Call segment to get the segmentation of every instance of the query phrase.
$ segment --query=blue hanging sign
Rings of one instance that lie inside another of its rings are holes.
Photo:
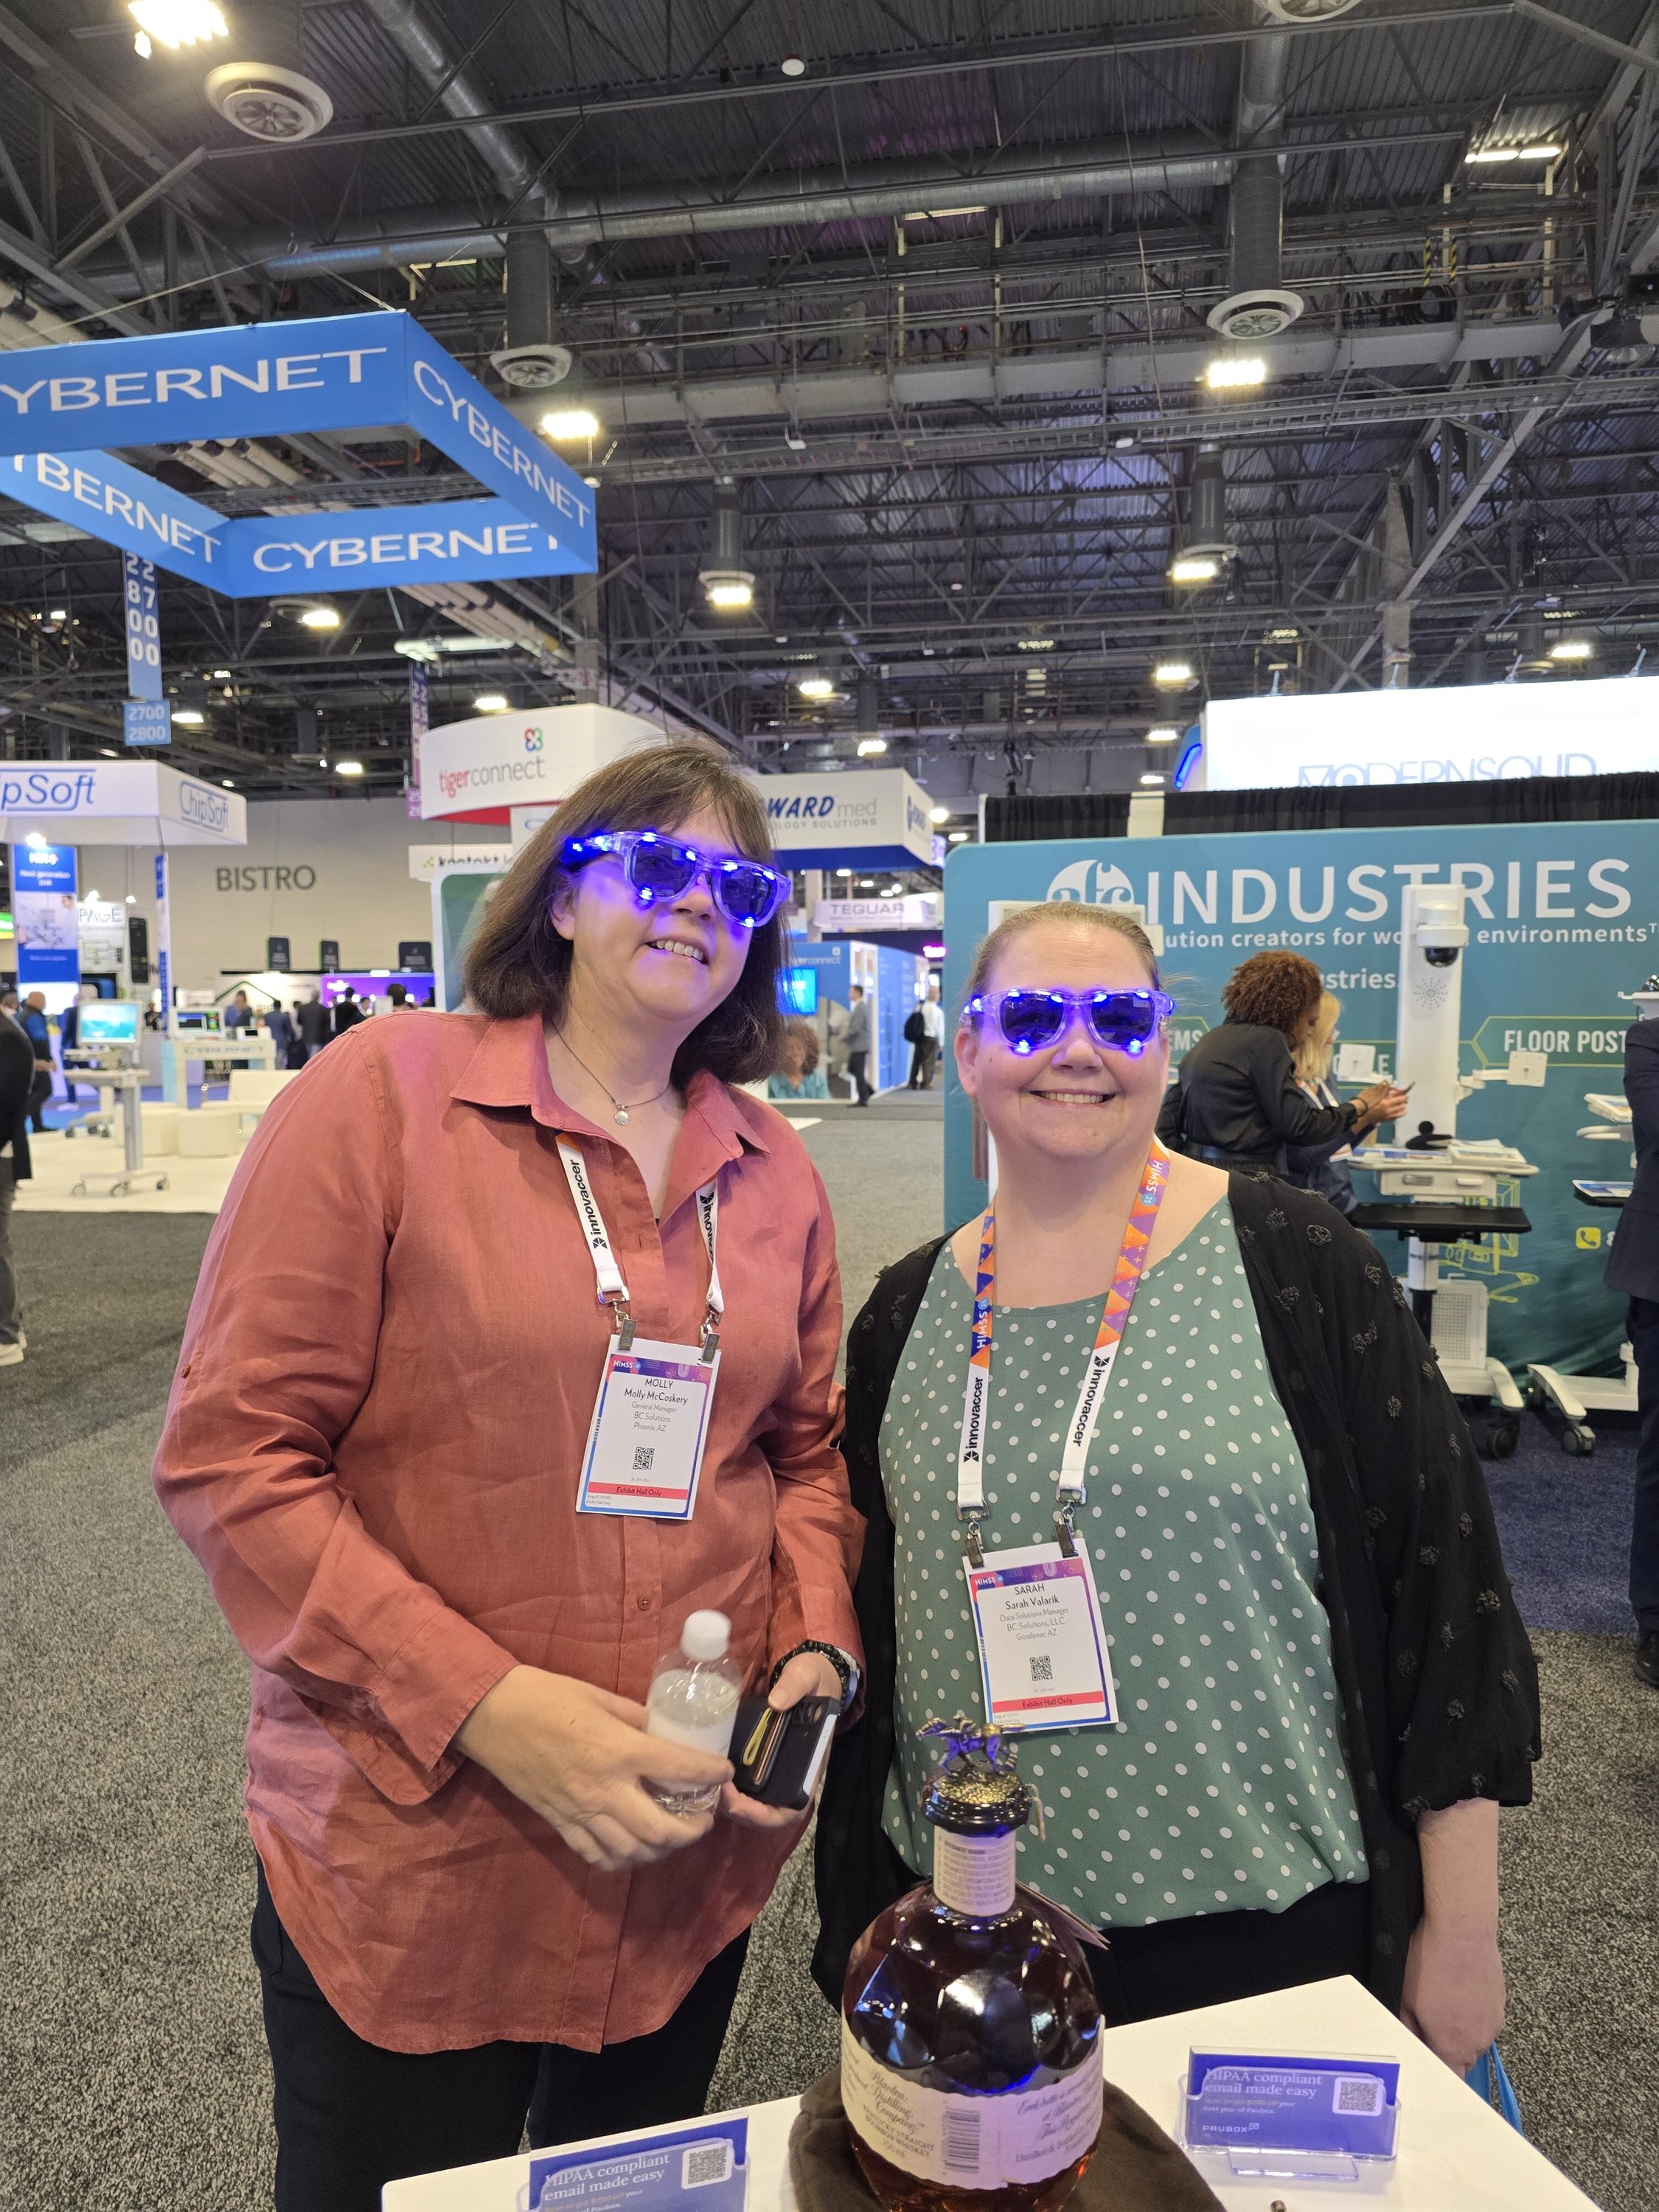
[[[131,701],[158,702],[162,698],[159,629],[159,596],[155,564],[133,553],[123,552],[123,589],[128,692]]]
[[[23,988],[48,982],[76,982],[80,977],[77,891],[77,856],[75,848],[25,844],[11,848],[11,875],[18,982]]]
[[[590,572],[598,565],[592,489],[404,313],[386,313],[43,348],[8,360],[0,386],[0,482],[15,499],[228,596],[260,596],[301,583],[367,582],[381,585]],[[100,449],[108,444],[176,444],[375,425],[404,422],[472,474],[495,497],[389,509],[227,520]]]
[[[127,747],[152,747],[171,744],[171,708],[165,699],[126,700],[123,704],[124,743]]]

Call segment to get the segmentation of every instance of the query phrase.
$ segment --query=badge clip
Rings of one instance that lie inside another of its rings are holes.
[[[1074,1559],[1078,1556],[1073,1521],[1076,1506],[1075,1501],[1068,1499],[1055,1516],[1054,1526],[1056,1537],[1062,1556],[1068,1559]]]
[[[615,1337],[614,1351],[625,1354],[632,1349],[636,1333],[635,1322],[626,1301],[621,1298],[608,1298],[604,1301],[610,1310]]]
[[[964,1542],[969,1561],[975,1569],[983,1568],[984,1558],[979,1534],[979,1522],[981,1516],[976,1513],[969,1512],[959,1516],[965,1524]]]
[[[718,1356],[720,1348],[720,1335],[717,1322],[712,1314],[705,1322],[701,1341],[700,1358],[702,1364],[712,1364]]]

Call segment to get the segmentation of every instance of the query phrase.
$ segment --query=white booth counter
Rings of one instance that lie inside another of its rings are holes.
[[[1268,2212],[1277,2201],[1290,2212],[1371,2212],[1375,2207],[1399,2208],[1399,2212],[1595,2212],[1591,2202],[1354,1980],[1344,1978],[1107,2031],[1103,2037],[1104,2073],[1173,2137],[1176,2135],[1180,2089],[1189,2050],[1347,2052],[1399,2060],[1400,2148],[1396,2161],[1350,2184],[1231,2179],[1212,2157],[1201,2161],[1205,2178],[1230,2212]],[[521,2212],[531,2160],[523,2155],[392,2183],[383,2191],[383,2212]],[[748,2108],[750,2178],[746,2212],[797,2212],[787,2151],[799,2100],[787,2098]]]

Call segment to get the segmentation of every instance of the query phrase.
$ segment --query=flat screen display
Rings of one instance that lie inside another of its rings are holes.
[[[779,973],[779,1011],[787,1014],[812,1016],[817,1011],[817,971],[813,967],[788,967]]]
[[[111,1044],[134,1045],[138,1042],[141,1008],[137,1000],[102,1000],[82,1005],[77,1017],[77,1035],[80,1044],[86,1047]]]

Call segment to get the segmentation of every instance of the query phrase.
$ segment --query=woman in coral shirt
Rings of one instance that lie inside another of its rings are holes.
[[[853,1691],[857,1641],[849,1589],[860,1536],[830,1418],[841,1309],[830,1216],[820,1181],[787,1121],[733,1085],[776,1064],[781,891],[754,790],[711,752],[674,744],[633,754],[582,784],[515,861],[489,907],[469,962],[470,1014],[364,1025],[307,1067],[264,1116],[214,1231],[191,1316],[155,1479],[253,1667],[246,1806],[260,1864],[253,1933],[275,2079],[281,2212],[374,2212],[386,2179],[514,2153],[527,2115],[532,2144],[669,2121],[702,2110],[753,1922],[800,1826],[733,1791],[726,1760],[643,1733],[651,1668],[696,1608],[729,1615],[735,1656],[775,1705]],[[640,1339],[720,1352],[700,1474],[689,1516],[582,1478],[601,1375],[631,1322]],[[714,1812],[672,1813],[649,1793],[723,1784]],[[597,1213],[613,1265],[607,1300],[579,1205]]]

